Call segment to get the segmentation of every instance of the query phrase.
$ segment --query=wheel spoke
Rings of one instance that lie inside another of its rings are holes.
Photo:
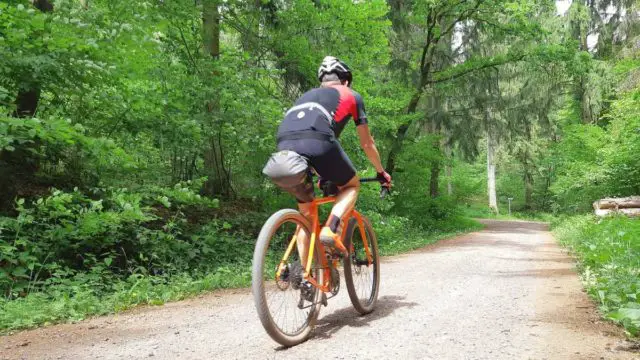
[[[291,341],[302,341],[308,332],[310,321],[317,313],[320,308],[303,299],[306,308],[300,309],[298,305],[301,298],[300,282],[303,270],[296,245],[283,262],[279,278],[275,278],[282,260],[292,240],[299,223],[290,218],[272,225],[273,229],[270,238],[261,241],[268,241],[260,268],[254,268],[254,281],[262,281],[262,291],[257,293],[254,285],[254,296],[257,302],[259,312],[266,312],[268,316],[261,316],[263,323],[269,334],[277,341],[287,345]],[[276,336],[269,329],[274,327],[278,330]],[[256,271],[261,272],[263,276],[257,276]],[[317,257],[312,266],[316,266]]]
[[[364,314],[372,310],[377,297],[377,289],[379,269],[378,269],[377,246],[373,237],[370,229],[367,224],[366,232],[368,240],[369,249],[373,260],[370,265],[364,245],[364,241],[360,235],[360,230],[357,224],[354,224],[350,239],[353,252],[350,259],[346,262],[348,269],[345,269],[346,280],[347,286],[351,300],[356,310]]]

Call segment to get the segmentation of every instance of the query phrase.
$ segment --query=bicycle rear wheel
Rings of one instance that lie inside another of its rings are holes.
[[[374,310],[377,300],[379,288],[380,273],[380,269],[377,238],[369,221],[363,215],[363,223],[371,259],[369,260],[360,231],[360,226],[355,218],[350,219],[346,232],[345,241],[345,245],[349,252],[349,256],[344,258],[343,265],[346,285],[350,299],[355,309],[362,315],[370,313]]]
[[[298,228],[310,233],[310,226],[306,219],[297,211],[290,209],[285,209],[277,212],[270,217],[263,226],[257,240],[253,258],[252,291],[257,311],[262,324],[269,335],[277,342],[285,346],[291,346],[301,343],[307,339],[317,319],[321,305],[320,300],[321,292],[303,279],[304,265],[301,260],[295,245],[291,249],[289,257],[282,260]],[[312,275],[320,284],[323,279],[323,271],[318,268],[322,254],[314,250],[314,261],[312,265]],[[279,268],[281,273],[277,276]]]

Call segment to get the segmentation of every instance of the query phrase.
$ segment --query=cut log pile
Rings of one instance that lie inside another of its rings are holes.
[[[630,196],[632,197],[618,198],[607,198],[596,201],[593,203],[594,211],[597,216],[604,216],[612,214],[622,214],[634,217],[640,217],[640,196]]]

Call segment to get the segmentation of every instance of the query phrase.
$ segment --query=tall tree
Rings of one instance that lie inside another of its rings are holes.
[[[204,193],[211,196],[216,195],[228,197],[232,194],[230,174],[225,161],[225,150],[222,140],[222,127],[220,103],[218,98],[212,98],[207,101],[206,106],[210,122],[208,128],[209,135],[205,145],[204,154],[204,162],[205,172],[208,177],[207,181],[204,185]],[[213,76],[220,76],[216,66],[220,56],[220,39],[221,31],[220,22],[221,18],[220,13],[220,0],[204,0],[202,4],[202,30],[203,46],[206,52],[212,59],[214,72]]]
[[[497,27],[499,32],[505,33],[515,41],[520,37],[527,39],[536,35],[535,19],[530,19],[526,16],[532,11],[529,6],[517,7],[505,7],[503,2],[488,0],[460,1],[450,0],[437,2],[416,3],[406,2],[402,8],[397,3],[392,9],[398,10],[392,15],[395,17],[404,15],[411,19],[411,25],[415,30],[410,34],[415,40],[414,47],[421,50],[412,56],[416,61],[414,90],[406,108],[406,114],[414,114],[422,97],[427,90],[437,84],[453,80],[475,71],[499,66],[503,64],[523,59],[525,55],[522,51],[513,48],[498,56],[484,57],[474,53],[461,64],[451,63],[441,69],[434,67],[439,56],[438,51],[447,38],[450,42],[457,26],[474,27],[484,26],[488,28]],[[393,172],[395,168],[395,159],[402,147],[403,142],[415,118],[410,116],[398,126],[386,163],[387,171]],[[494,20],[502,17],[514,23],[508,26]],[[403,22],[396,19],[394,23],[399,27]]]

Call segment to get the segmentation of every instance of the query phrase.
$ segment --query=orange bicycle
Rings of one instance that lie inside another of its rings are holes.
[[[355,309],[362,315],[367,314],[374,310],[379,290],[380,268],[377,239],[369,220],[356,210],[345,216],[348,221],[343,228],[341,236],[348,253],[343,259],[326,250],[322,243],[318,241],[321,228],[318,210],[319,205],[335,202],[335,197],[325,191],[325,196],[313,200],[311,223],[296,210],[284,209],[273,214],[263,226],[258,237],[253,257],[252,290],[256,307],[262,324],[269,335],[277,342],[285,346],[297,345],[308,338],[318,317],[321,306],[327,304],[327,300],[337,295],[340,288],[340,278],[339,265],[343,263],[345,282],[350,299]],[[306,262],[298,255],[296,235],[303,230],[310,238]],[[361,179],[361,182],[379,181],[374,179]],[[382,196],[389,190],[383,188]]]

